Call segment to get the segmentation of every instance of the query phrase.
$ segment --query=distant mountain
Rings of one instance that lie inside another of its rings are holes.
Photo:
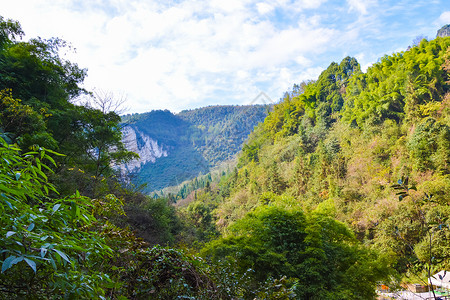
[[[212,106],[191,110],[182,111],[176,115],[167,110],[159,110],[141,114],[126,115],[122,117],[124,135],[123,140],[127,148],[139,154],[141,159],[118,166],[123,177],[128,181],[138,186],[145,185],[143,191],[147,193],[170,186],[177,185],[184,181],[209,172],[211,168],[231,158],[240,150],[243,143],[253,128],[267,116],[270,106],[264,105],[251,105],[247,106]]]

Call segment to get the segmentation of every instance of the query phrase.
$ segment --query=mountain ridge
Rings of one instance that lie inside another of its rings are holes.
[[[124,138],[123,140],[128,150],[138,153],[142,158],[117,166],[120,170],[124,181],[142,187],[143,192],[148,193],[168,187],[178,185],[184,181],[207,173],[214,167],[227,160],[231,159],[241,150],[241,146],[255,126],[264,120],[271,106],[267,105],[217,105],[189,110],[185,110],[175,114],[167,110],[155,110],[150,112],[122,116]]]

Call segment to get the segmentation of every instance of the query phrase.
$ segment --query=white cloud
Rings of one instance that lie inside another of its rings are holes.
[[[256,6],[259,14],[266,14],[273,11],[275,7],[267,3],[257,3]]]
[[[443,25],[450,24],[450,11],[446,11],[444,12],[440,15],[438,19],[438,23],[443,26]]]
[[[341,60],[346,54],[360,53],[365,65],[369,64],[376,54],[389,52],[371,40],[374,36],[382,40],[388,22],[379,22],[384,8],[379,6],[375,0],[366,1],[346,0],[335,1],[317,0],[215,0],[211,1],[193,0],[170,1],[110,0],[14,0],[1,3],[0,8],[6,18],[12,18],[20,21],[28,37],[40,36],[44,37],[59,36],[69,41],[79,50],[68,58],[89,69],[85,87],[126,93],[132,112],[145,111],[158,108],[176,110],[211,104],[232,103],[247,103],[263,91],[273,98],[278,98],[295,83],[314,78],[333,60]],[[440,13],[434,18],[449,23],[449,12]],[[443,0],[432,5],[442,5]]]
[[[368,10],[369,8],[373,3],[373,1],[365,0],[366,1],[358,0],[347,0],[347,2],[349,6],[349,10],[352,11],[354,10],[358,12],[363,15],[364,15],[368,14]]]

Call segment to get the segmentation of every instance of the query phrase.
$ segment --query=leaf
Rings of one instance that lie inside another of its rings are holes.
[[[18,257],[15,257],[10,261],[9,265],[5,270],[22,261],[25,258],[22,256]],[[2,273],[3,271],[3,265],[2,267]],[[6,261],[5,259],[5,261],[4,264]]]
[[[44,258],[46,254],[48,251],[46,248],[41,248],[40,250],[40,254],[41,258]]]
[[[32,231],[34,229],[35,225],[36,224],[32,223],[28,226],[27,230],[30,231]]]
[[[28,265],[32,268],[35,273],[36,273],[36,264],[33,260],[26,258],[24,258],[24,259]]]
[[[54,251],[58,254],[59,254],[59,256],[69,263],[70,263],[70,259],[68,258],[66,254],[61,251],[56,249],[51,249]]]
[[[7,238],[15,234],[17,232],[12,231],[8,231],[6,234],[6,238]]]
[[[5,259],[2,265],[2,272],[1,270],[2,274],[4,272],[11,267],[11,262],[17,257],[13,256],[9,256],[9,257]]]
[[[50,260],[51,264],[55,271],[56,269],[57,271],[57,267],[55,262],[52,256],[50,256]]]
[[[13,209],[13,207],[11,203],[9,201],[5,200],[4,201],[6,202],[10,209]]]
[[[54,205],[52,210],[54,211],[52,212],[55,212],[60,208],[61,204],[56,204]]]

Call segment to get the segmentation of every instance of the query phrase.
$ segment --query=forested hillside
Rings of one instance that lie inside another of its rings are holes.
[[[259,105],[250,105],[246,106],[211,106],[182,112],[175,114],[168,111],[153,111],[148,113],[128,115],[122,117],[123,122],[127,127],[152,140],[157,142],[165,152],[164,156],[143,163],[126,174],[131,178],[131,182],[137,186],[142,186],[144,192],[148,193],[162,189],[166,187],[178,185],[185,181],[207,173],[214,167],[221,163],[234,157],[241,148],[244,141],[255,126],[265,118],[271,106]],[[146,154],[142,151],[141,158]],[[142,143],[144,148],[149,146]]]
[[[449,235],[450,149],[450,50],[450,37],[423,40],[420,44],[405,51],[384,56],[363,74],[356,59],[347,57],[339,63],[333,63],[315,80],[296,85],[253,132],[243,148],[238,168],[215,188],[196,192],[195,199],[186,206],[185,213],[190,216],[198,229],[196,237],[208,240],[215,231],[221,232],[221,238],[206,245],[205,251],[217,260],[234,257],[242,275],[249,268],[254,268],[254,278],[260,282],[272,277],[285,276],[299,279],[295,293],[308,300],[313,295],[321,295],[318,299],[341,299],[339,288],[333,293],[333,287],[340,284],[351,285],[345,278],[333,277],[334,267],[328,266],[328,259],[342,267],[343,262],[335,257],[337,249],[327,243],[334,241],[344,241],[344,237],[332,238],[335,233],[327,232],[338,225],[351,230],[350,236],[367,250],[378,252],[378,259],[384,259],[384,276],[391,275],[399,281],[427,284],[426,278],[440,270],[447,270],[450,266],[448,242]],[[294,232],[301,225],[288,225],[287,216],[302,223],[304,216],[293,217],[302,212],[306,215],[306,228]],[[316,232],[325,222],[339,222],[334,225],[328,224],[322,233]],[[369,296],[351,294],[348,299],[364,299]],[[315,283],[309,278],[305,274],[315,274]],[[302,241],[301,234],[314,234]],[[272,226],[286,226],[272,232]],[[376,275],[371,271],[362,271],[367,275]],[[325,248],[313,250],[318,245]]]
[[[363,73],[356,59],[348,57],[324,70],[317,79],[295,85],[252,132],[238,157],[238,166],[214,183],[207,174],[186,188],[175,206],[176,197],[154,199],[120,184],[114,167],[137,157],[123,146],[121,120],[117,113],[104,111],[109,105],[93,106],[72,104],[77,96],[97,97],[82,88],[86,70],[64,59],[68,44],[60,39],[22,41],[23,33],[19,22],[0,18],[0,299],[376,299],[376,285],[382,283],[394,289],[407,282],[427,284],[427,276],[449,268],[450,110],[450,37],[440,37],[383,57]],[[214,154],[225,145],[238,145],[239,138],[226,135],[250,127],[250,123],[241,124],[247,117],[246,107],[215,107],[174,114],[167,111],[151,112],[158,125],[141,128],[169,149],[181,142],[189,146],[177,159],[181,170],[194,151],[201,156],[206,166],[229,156]],[[124,120],[132,127],[146,120],[139,115]],[[267,109],[258,106],[250,115],[256,118]],[[108,99],[98,98],[93,102],[107,104]]]

